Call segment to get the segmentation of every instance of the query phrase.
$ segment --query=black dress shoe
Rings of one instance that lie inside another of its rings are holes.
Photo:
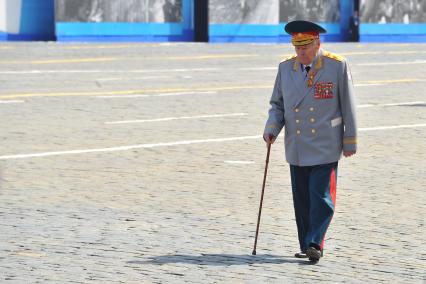
[[[309,247],[307,250],[306,254],[309,258],[309,260],[313,263],[317,263],[321,257],[322,256],[322,252],[314,247]]]
[[[294,256],[297,258],[308,258],[307,254],[302,252],[298,252],[300,253],[296,253]]]

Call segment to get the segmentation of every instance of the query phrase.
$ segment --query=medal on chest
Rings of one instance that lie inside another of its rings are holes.
[[[315,89],[314,98],[317,99],[332,99],[333,97],[333,83],[331,82],[320,82],[316,84],[315,85]]]
[[[308,87],[312,87],[315,75],[316,75],[316,70],[311,69],[308,73],[308,77],[307,84]]]

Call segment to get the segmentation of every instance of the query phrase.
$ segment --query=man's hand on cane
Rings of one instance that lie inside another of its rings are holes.
[[[264,134],[263,137],[264,141],[268,144],[267,145],[269,144],[273,144],[276,138],[276,137],[271,134]]]

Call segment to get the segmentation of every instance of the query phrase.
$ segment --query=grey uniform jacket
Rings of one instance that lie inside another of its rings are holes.
[[[285,127],[285,133],[284,137],[286,159],[289,164],[300,166],[308,166],[324,164],[339,161],[343,150],[348,151],[356,151],[357,143],[357,130],[355,112],[355,104],[353,92],[353,85],[349,68],[344,58],[320,49],[312,64],[308,77],[302,70],[302,66],[295,56],[280,63],[270,103],[269,116],[265,127],[264,134],[278,136],[282,128]]]

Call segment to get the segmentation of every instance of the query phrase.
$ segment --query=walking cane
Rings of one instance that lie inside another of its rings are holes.
[[[261,195],[259,210],[258,215],[257,225],[255,238],[254,247],[252,254],[252,255],[256,255],[256,250],[258,235],[260,222],[262,207],[264,194],[266,179],[270,153],[271,143],[268,143],[267,150],[266,162],[265,166],[263,182],[262,190]]]

